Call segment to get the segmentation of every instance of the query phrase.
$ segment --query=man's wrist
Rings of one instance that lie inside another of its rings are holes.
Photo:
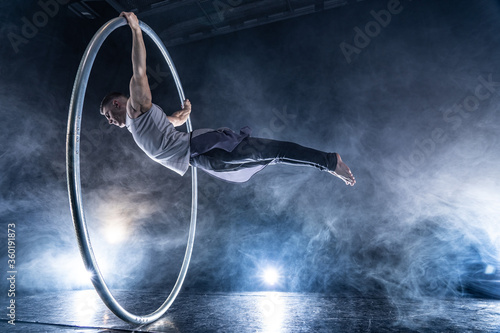
[[[131,29],[133,33],[142,33],[142,31],[139,25],[138,25],[135,27],[130,26]]]

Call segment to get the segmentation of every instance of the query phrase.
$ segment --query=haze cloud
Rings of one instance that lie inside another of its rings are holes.
[[[228,184],[199,172],[199,218],[194,253],[185,288],[203,291],[243,291],[265,289],[258,277],[260,268],[271,264],[281,268],[283,279],[279,289],[290,291],[374,293],[416,299],[461,293],[469,278],[484,275],[488,265],[496,267],[499,245],[498,217],[499,213],[499,111],[498,3],[403,1],[404,10],[348,64],[338,44],[353,40],[355,26],[362,27],[372,19],[369,11],[384,8],[386,1],[359,3],[301,18],[173,48],[171,53],[193,107],[192,121],[195,127],[253,127],[254,135],[292,141],[323,150],[338,151],[354,172],[359,183],[350,189],[331,176],[314,170],[271,166],[243,185]],[[19,229],[19,258],[20,286],[27,291],[90,287],[68,273],[81,268],[70,215],[64,177],[66,119],[71,87],[81,52],[71,48],[62,68],[75,70],[60,71],[53,62],[60,59],[55,51],[31,58],[30,49],[64,48],[57,31],[47,28],[54,38],[33,40],[2,73],[1,171],[1,221],[14,221]],[[189,222],[190,175],[180,177],[149,160],[136,146],[126,130],[110,129],[97,112],[98,103],[107,90],[127,89],[130,61],[111,58],[115,39],[111,39],[100,55],[90,81],[84,113],[82,171],[85,205],[96,253],[110,286],[118,288],[163,289],[173,284],[181,264]],[[165,78],[153,91],[155,102],[171,113],[178,108],[172,84]],[[460,112],[453,108],[465,102],[482,83],[481,94],[489,96]],[[84,47],[95,30],[87,29],[74,41]],[[156,52],[148,49],[148,61],[153,67],[163,63]],[[109,228],[124,240],[109,241]],[[114,66],[113,75],[107,75],[104,69]],[[494,82],[488,89],[483,80]]]

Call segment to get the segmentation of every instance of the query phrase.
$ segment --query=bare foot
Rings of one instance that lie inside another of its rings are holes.
[[[337,160],[337,165],[335,171],[329,171],[331,174],[339,178],[344,181],[346,185],[350,185],[353,186],[356,182],[355,178],[352,173],[349,167],[344,163],[343,162],[339,154],[337,153],[336,152]]]

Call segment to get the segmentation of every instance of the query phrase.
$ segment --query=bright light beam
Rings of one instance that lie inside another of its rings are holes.
[[[112,244],[117,244],[122,242],[126,240],[128,235],[128,231],[124,225],[116,222],[109,222],[105,229],[105,236],[108,242]]]
[[[263,271],[262,278],[264,282],[268,285],[273,286],[278,283],[278,282],[280,278],[279,272],[274,268],[270,267]]]
[[[93,277],[93,273],[90,271],[84,268],[83,264],[79,265],[72,270],[70,270],[71,274],[72,277],[79,286],[91,286],[91,280]]]

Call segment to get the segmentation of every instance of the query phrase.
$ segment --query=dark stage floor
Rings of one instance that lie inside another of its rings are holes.
[[[0,331],[5,332],[182,332],[447,332],[500,332],[500,301],[468,298],[391,302],[384,298],[351,297],[314,294],[282,293],[227,293],[205,294],[182,293],[162,319],[150,325],[142,326],[128,324],[115,317],[101,302],[94,290],[85,290],[60,293],[51,293],[28,296],[17,296],[16,301],[16,324],[12,327],[4,318],[0,323]],[[163,295],[141,292],[122,291],[116,293],[116,297],[122,302],[125,308],[142,314],[163,302]]]

